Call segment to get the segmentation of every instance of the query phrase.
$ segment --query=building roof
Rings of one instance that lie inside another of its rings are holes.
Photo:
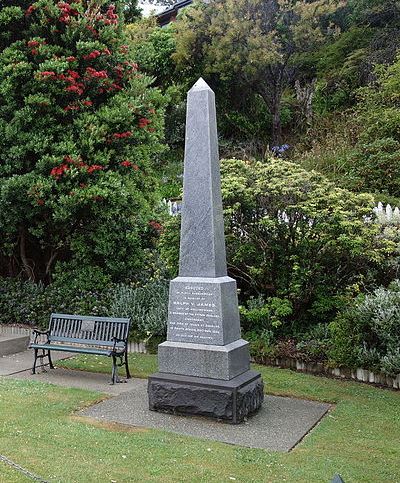
[[[193,3],[193,0],[183,0],[181,1],[176,3],[166,10],[156,15],[156,17],[161,27],[166,25],[168,24],[175,19],[177,14],[179,10]]]

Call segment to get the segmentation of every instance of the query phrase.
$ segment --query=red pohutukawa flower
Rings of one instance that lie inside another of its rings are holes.
[[[61,1],[57,4],[57,5],[61,12],[59,19],[60,22],[68,24],[70,22],[71,16],[76,16],[80,13],[77,10],[72,8],[68,3]]]
[[[123,88],[119,84],[113,83],[106,89],[108,93],[109,92],[110,92],[114,90],[122,90]]]
[[[86,29],[91,32],[94,37],[98,37],[99,33],[98,32],[94,27],[90,25],[86,25]]]
[[[118,16],[115,12],[116,7],[114,6],[116,5],[110,5],[106,13],[106,17],[103,21],[105,25],[110,25],[117,24],[118,22]]]
[[[140,129],[141,128],[145,128],[148,124],[152,123],[150,122],[152,121],[146,118],[140,118],[138,124]]]
[[[34,5],[32,5],[26,10],[25,15],[27,16],[31,15],[36,9],[36,6]]]
[[[68,171],[71,168],[66,164],[62,164],[62,165],[55,167],[52,169],[50,175],[56,179],[57,180],[58,180],[62,177],[64,173]]]
[[[70,56],[65,59],[69,62],[73,62],[77,60],[77,58],[73,56]]]
[[[95,50],[84,56],[83,57],[84,60],[88,60],[95,59],[101,55],[101,52],[97,50]]]
[[[71,70],[69,70],[67,71],[69,75],[72,79],[76,79],[80,78],[80,74],[78,72]]]
[[[75,104],[70,104],[65,107],[64,106],[64,111],[68,112],[69,111],[79,110],[80,109],[79,105]]]
[[[104,70],[100,71],[96,71],[94,68],[90,67],[89,66],[86,70],[86,75],[90,78],[108,78],[108,75],[106,71]]]
[[[80,83],[73,85],[71,85],[65,88],[65,91],[75,93],[78,95],[82,95],[84,91],[84,85]]]
[[[104,169],[104,167],[100,165],[92,165],[87,167],[87,172],[90,174],[96,171],[99,171]]]
[[[162,231],[163,227],[162,226],[159,222],[153,220],[149,222],[149,225],[154,229],[157,231]]]
[[[131,137],[132,133],[131,131],[127,131],[125,132],[119,133],[115,133],[113,134],[114,138],[119,139]]]
[[[53,71],[44,71],[40,73],[43,77],[52,78],[56,78],[56,73]]]
[[[32,48],[36,47],[40,45],[40,42],[33,40],[27,42],[27,46],[30,48]]]

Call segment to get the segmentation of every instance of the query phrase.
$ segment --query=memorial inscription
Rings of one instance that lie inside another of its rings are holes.
[[[169,322],[169,328],[168,339],[181,342],[206,343],[211,343],[217,339],[222,339],[222,317],[219,291],[215,287],[199,284],[179,284],[172,288],[173,296],[170,301]]]

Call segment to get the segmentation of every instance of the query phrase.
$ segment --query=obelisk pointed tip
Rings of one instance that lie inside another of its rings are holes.
[[[206,90],[212,92],[213,92],[209,85],[207,84],[203,78],[199,78],[198,80],[193,86],[190,90],[189,92],[198,91],[202,91]]]

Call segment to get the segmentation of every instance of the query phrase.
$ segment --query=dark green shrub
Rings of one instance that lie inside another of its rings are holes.
[[[244,338],[249,341],[251,355],[259,362],[263,362],[267,358],[273,357],[276,352],[275,346],[278,338],[286,328],[285,326],[289,317],[292,313],[292,307],[289,301],[277,298],[264,299],[261,295],[255,298],[253,297],[249,298],[244,306],[239,306],[240,312],[241,326]]]
[[[381,226],[371,220],[374,201],[372,196],[365,194],[357,194],[338,188],[323,176],[313,171],[306,171],[297,165],[280,159],[273,159],[263,162],[232,159],[221,162],[222,185],[225,213],[228,267],[230,274],[237,279],[243,301],[253,296],[262,295],[266,300],[276,298],[288,301],[292,308],[292,315],[286,315],[293,325],[285,324],[288,328],[288,335],[307,331],[307,326],[332,320],[343,304],[349,287],[353,285],[361,288],[373,288],[378,281],[385,281],[390,275],[386,262],[395,249],[394,242],[381,236]],[[179,247],[179,218],[168,221],[161,239],[161,254],[169,267],[177,267]]]
[[[0,278],[0,324],[12,324],[35,325],[40,325],[43,321],[43,316],[47,306],[47,298],[45,293],[45,289],[43,285],[38,285],[16,279],[4,279]],[[49,318],[50,313],[47,313],[47,321]]]
[[[86,315],[108,315],[112,294],[112,286],[101,287],[93,285],[91,289],[88,282],[85,286],[65,285],[58,281],[46,287],[41,284],[15,279],[0,279],[0,324],[18,324],[47,327],[51,313],[66,313]]]
[[[346,294],[346,287],[357,283],[367,287],[375,283],[376,278],[385,275],[383,265],[389,250],[394,250],[394,244],[387,240],[376,238],[380,232],[379,225],[365,220],[372,216],[373,198],[368,195],[359,195],[337,188],[323,176],[313,171],[305,171],[297,165],[281,160],[272,159],[265,163],[234,160],[222,161],[222,182],[227,228],[227,250],[230,272],[239,282],[243,296],[259,293],[268,298],[273,297],[288,300],[293,308],[291,320],[296,322],[301,332],[306,330],[305,322],[311,325],[331,319],[343,303],[342,297]]]
[[[284,330],[284,326],[292,314],[292,306],[289,301],[274,297],[266,299],[261,295],[256,298],[252,297],[246,301],[246,305],[240,307],[240,312],[241,326],[243,331],[247,337],[253,339],[257,336],[268,336],[269,341],[276,340]]]
[[[360,125],[360,132],[359,139],[348,161],[349,179],[347,184],[352,190],[377,192],[396,197],[400,197],[400,186],[398,174],[400,165],[400,102],[399,98],[400,78],[400,57],[391,65],[380,65],[375,68],[376,82],[358,91],[359,102],[358,102],[355,121]]]
[[[327,361],[327,353],[330,346],[330,336],[329,329],[327,324],[320,323],[314,326],[306,333],[297,337],[297,341],[296,348],[298,352],[298,358],[304,361],[313,362],[323,362]]]

